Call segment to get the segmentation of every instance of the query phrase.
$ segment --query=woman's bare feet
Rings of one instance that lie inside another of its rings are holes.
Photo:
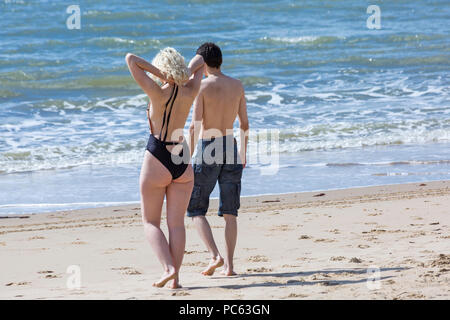
[[[224,259],[220,256],[219,256],[215,258],[212,258],[207,268],[201,273],[206,276],[211,276],[214,274],[215,270],[216,269],[224,265]]]
[[[178,289],[182,288],[182,287],[179,282],[179,279],[178,274],[171,282],[169,286],[170,286],[171,289]]]
[[[167,282],[171,280],[175,280],[177,277],[177,275],[174,269],[164,273],[160,280],[154,283],[153,282],[153,286],[161,288],[164,287]]]

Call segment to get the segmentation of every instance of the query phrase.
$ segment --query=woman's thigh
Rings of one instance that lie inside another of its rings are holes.
[[[166,197],[167,205],[167,220],[169,227],[174,227],[184,225],[184,218],[190,199],[194,183],[194,176],[192,166],[189,164],[186,170],[181,177],[173,181],[167,186]]]
[[[167,187],[171,182],[171,176],[169,171],[150,153],[146,150],[144,157],[140,175],[141,209],[144,221],[159,225],[162,207]]]

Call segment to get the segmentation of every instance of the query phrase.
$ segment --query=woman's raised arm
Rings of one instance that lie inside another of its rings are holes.
[[[167,81],[161,71],[150,63],[143,59],[133,54],[128,53],[125,58],[127,64],[131,74],[137,83],[150,98],[159,98],[162,93],[161,87],[146,74],[146,71],[151,73],[164,81]]]

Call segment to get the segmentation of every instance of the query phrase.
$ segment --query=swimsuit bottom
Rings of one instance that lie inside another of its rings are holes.
[[[172,176],[173,180],[179,178],[185,171],[189,163],[189,159],[184,159],[183,152],[184,150],[188,150],[186,142],[183,143],[183,149],[179,155],[172,154],[166,147],[168,145],[177,145],[181,143],[175,142],[170,142],[162,141],[158,139],[152,134],[150,134],[146,149],[154,156],[168,169]],[[172,161],[176,159],[176,162]]]

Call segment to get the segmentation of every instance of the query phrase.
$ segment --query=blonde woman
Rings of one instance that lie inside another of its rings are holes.
[[[187,68],[183,57],[174,48],[165,48],[158,53],[151,63],[133,54],[126,54],[126,62],[133,77],[138,84],[148,96],[150,101],[147,111],[150,130],[150,135],[145,153],[140,175],[141,210],[145,234],[156,255],[165,270],[161,279],[152,285],[162,287],[171,280],[171,288],[179,288],[179,270],[181,266],[185,248],[185,233],[184,218],[193,187],[193,171],[189,161],[189,151],[183,135],[183,129],[192,104],[199,90],[203,72],[203,58],[197,55],[193,58]],[[163,203],[166,196],[166,208],[169,242],[160,228],[161,215]]]

